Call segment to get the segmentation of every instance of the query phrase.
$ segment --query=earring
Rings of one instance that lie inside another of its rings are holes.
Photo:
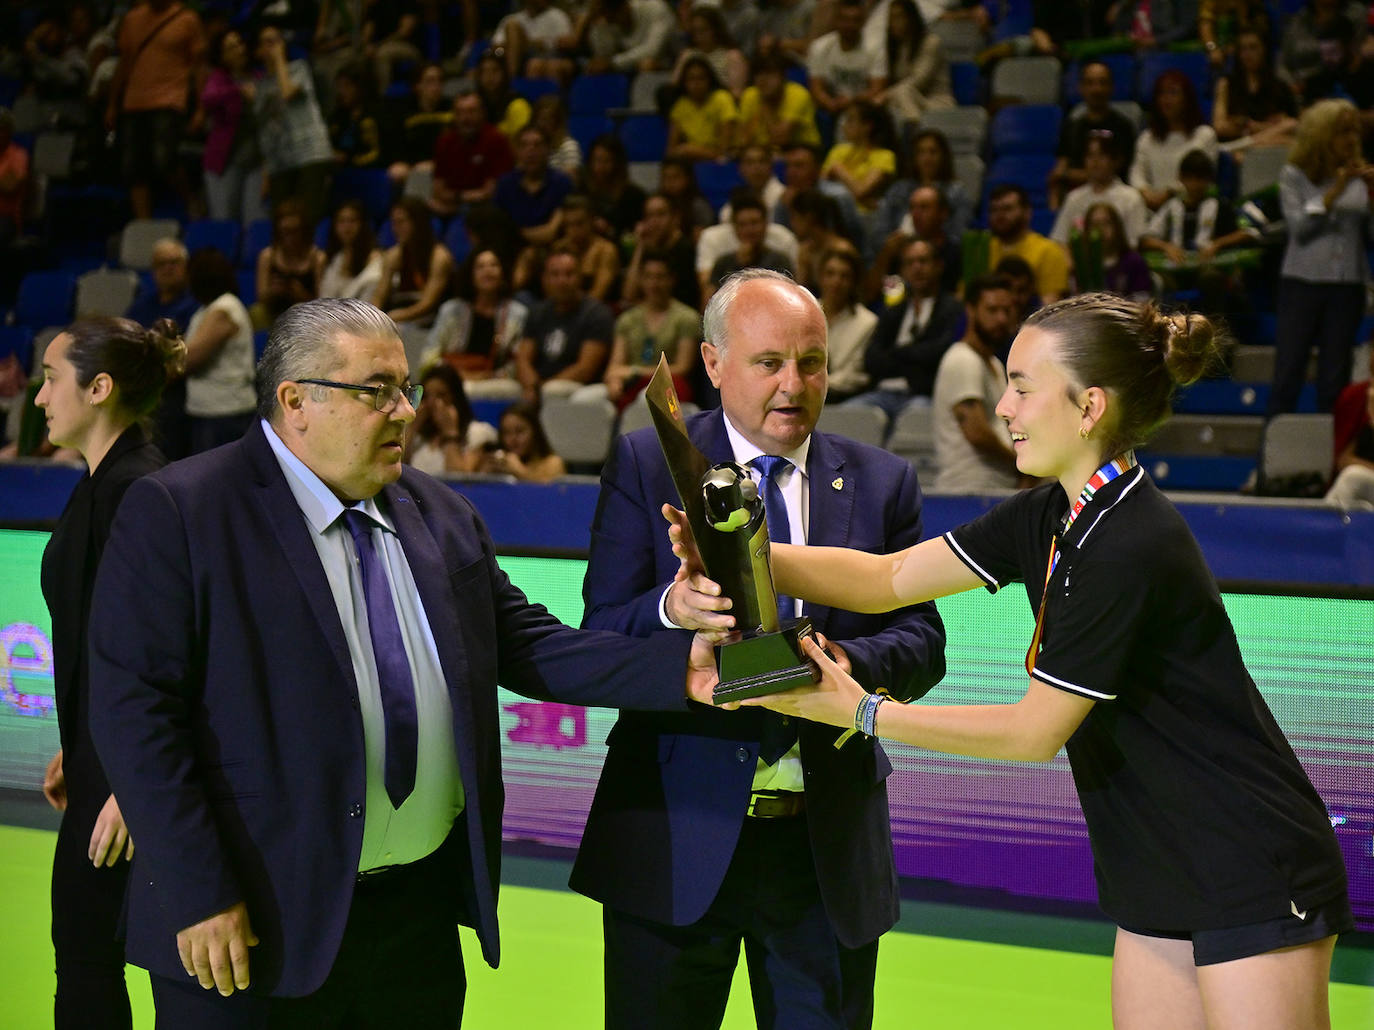
[[[1079,432],[1079,437],[1085,440],[1089,437],[1091,431],[1090,427],[1080,427]]]

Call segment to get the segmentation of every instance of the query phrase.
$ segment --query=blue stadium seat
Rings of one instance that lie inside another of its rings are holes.
[[[1001,17],[993,27],[993,41],[1001,41],[1012,37],[1028,35],[1033,27],[1034,17],[1031,0],[1004,0]]]
[[[1017,154],[1053,154],[1057,147],[1063,115],[1062,109],[1056,105],[1043,104],[1039,105],[1016,105],[1005,107],[998,111],[990,123],[988,141],[994,158]]]
[[[393,196],[393,185],[387,175],[386,169],[341,168],[335,172],[331,194],[333,206],[346,199],[360,199],[372,218],[381,219],[389,214]]]
[[[636,115],[625,118],[618,130],[618,135],[625,147],[629,162],[661,161],[666,149],[668,130],[666,121],[657,115]]]
[[[1137,458],[1157,485],[1164,489],[1177,490],[1236,491],[1256,472],[1257,457],[1176,455],[1141,452]]]
[[[255,268],[259,253],[272,243],[272,225],[268,218],[253,220],[245,228],[242,239],[239,260],[239,267],[249,269]]]
[[[568,134],[578,142],[584,154],[588,152],[593,141],[598,137],[607,133],[614,133],[616,128],[614,121],[603,114],[573,114],[569,116],[567,126]]]
[[[949,66],[951,78],[952,91],[957,103],[962,106],[975,106],[983,103],[983,83],[979,67],[974,62],[951,62]]]
[[[695,175],[700,189],[714,211],[718,211],[728,201],[730,191],[743,183],[737,162],[696,161],[694,167]]]
[[[1204,51],[1188,52],[1157,52],[1143,55],[1140,60],[1136,89],[1136,98],[1143,106],[1148,108],[1155,82],[1165,70],[1180,70],[1194,83],[1200,101],[1209,109],[1212,92],[1210,84],[1212,74]]]
[[[629,78],[621,73],[608,73],[600,75],[580,75],[574,79],[569,90],[568,99],[569,110],[572,115],[604,115],[608,109],[627,107],[629,102]]]
[[[239,269],[236,274],[239,299],[246,305],[251,306],[256,300],[256,275],[253,269]]]
[[[0,326],[0,361],[12,354],[16,357],[21,369],[27,374],[32,371],[33,351],[33,331],[25,326]]]
[[[984,210],[986,206],[986,199],[992,188],[1005,183],[1018,185],[1024,188],[1030,196],[1033,208],[1047,208],[1047,177],[1055,162],[1054,153],[1044,154],[1020,154],[997,158],[987,170],[984,181]]]
[[[233,220],[200,219],[190,223],[185,227],[184,242],[189,252],[193,253],[207,247],[214,247],[233,261],[237,260],[242,229],[239,223]]]
[[[787,80],[794,82],[805,87],[809,87],[809,73],[804,65],[789,63],[784,73]]]
[[[1173,402],[1175,412],[1186,414],[1247,415],[1263,415],[1267,408],[1271,387],[1269,382],[1246,382],[1226,379],[1200,381],[1177,390]],[[1295,410],[1300,413],[1311,413],[1317,411],[1315,385],[1309,382],[1301,389]]]
[[[317,224],[313,236],[313,240],[316,246],[325,249],[327,245],[332,226],[332,216],[326,215]]]
[[[559,93],[559,83],[552,79],[540,78],[517,77],[511,80],[511,90],[516,94],[532,102],[545,95]]]
[[[15,306],[15,319],[18,324],[35,330],[53,326],[66,326],[72,319],[76,287],[75,275],[65,271],[42,271],[26,274],[20,283]]]
[[[1035,207],[1032,211],[1030,222],[1031,231],[1047,236],[1051,233],[1057,216],[1055,212],[1046,207]]]
[[[467,232],[465,221],[462,215],[458,214],[451,219],[442,237],[442,241],[453,256],[455,262],[461,263],[468,258],[471,248],[471,241]]]
[[[255,331],[253,336],[255,359],[255,363],[260,360],[269,338],[269,329]]]

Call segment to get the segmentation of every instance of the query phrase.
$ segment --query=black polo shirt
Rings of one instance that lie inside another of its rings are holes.
[[[1275,919],[1325,903],[1346,891],[1345,868],[1326,810],[1248,673],[1217,586],[1183,518],[1137,465],[1099,489],[1060,541],[1060,558],[1050,578],[1035,679],[1098,702],[1065,745],[1091,837],[1101,907],[1115,922],[1136,928],[1180,931],[1225,928]],[[1011,582],[1024,582],[1033,612],[1040,606],[1050,545],[1069,506],[1058,483],[1018,493],[978,519],[944,535],[954,552],[994,591]]]

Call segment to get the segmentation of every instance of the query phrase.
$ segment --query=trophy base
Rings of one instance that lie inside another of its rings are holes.
[[[819,682],[818,669],[802,650],[801,641],[814,634],[810,619],[804,616],[786,622],[778,632],[760,632],[748,635],[735,634],[715,646],[719,682],[713,691],[713,703],[717,705],[785,691]]]

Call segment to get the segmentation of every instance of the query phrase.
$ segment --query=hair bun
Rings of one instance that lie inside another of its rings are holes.
[[[184,374],[187,350],[181,331],[176,322],[168,318],[158,318],[148,331],[149,343],[162,357],[167,379],[172,380],[179,378]]]
[[[1189,385],[1223,364],[1220,330],[1206,316],[1190,313],[1178,313],[1168,314],[1155,311],[1156,327],[1166,369],[1171,379],[1178,385]]]

